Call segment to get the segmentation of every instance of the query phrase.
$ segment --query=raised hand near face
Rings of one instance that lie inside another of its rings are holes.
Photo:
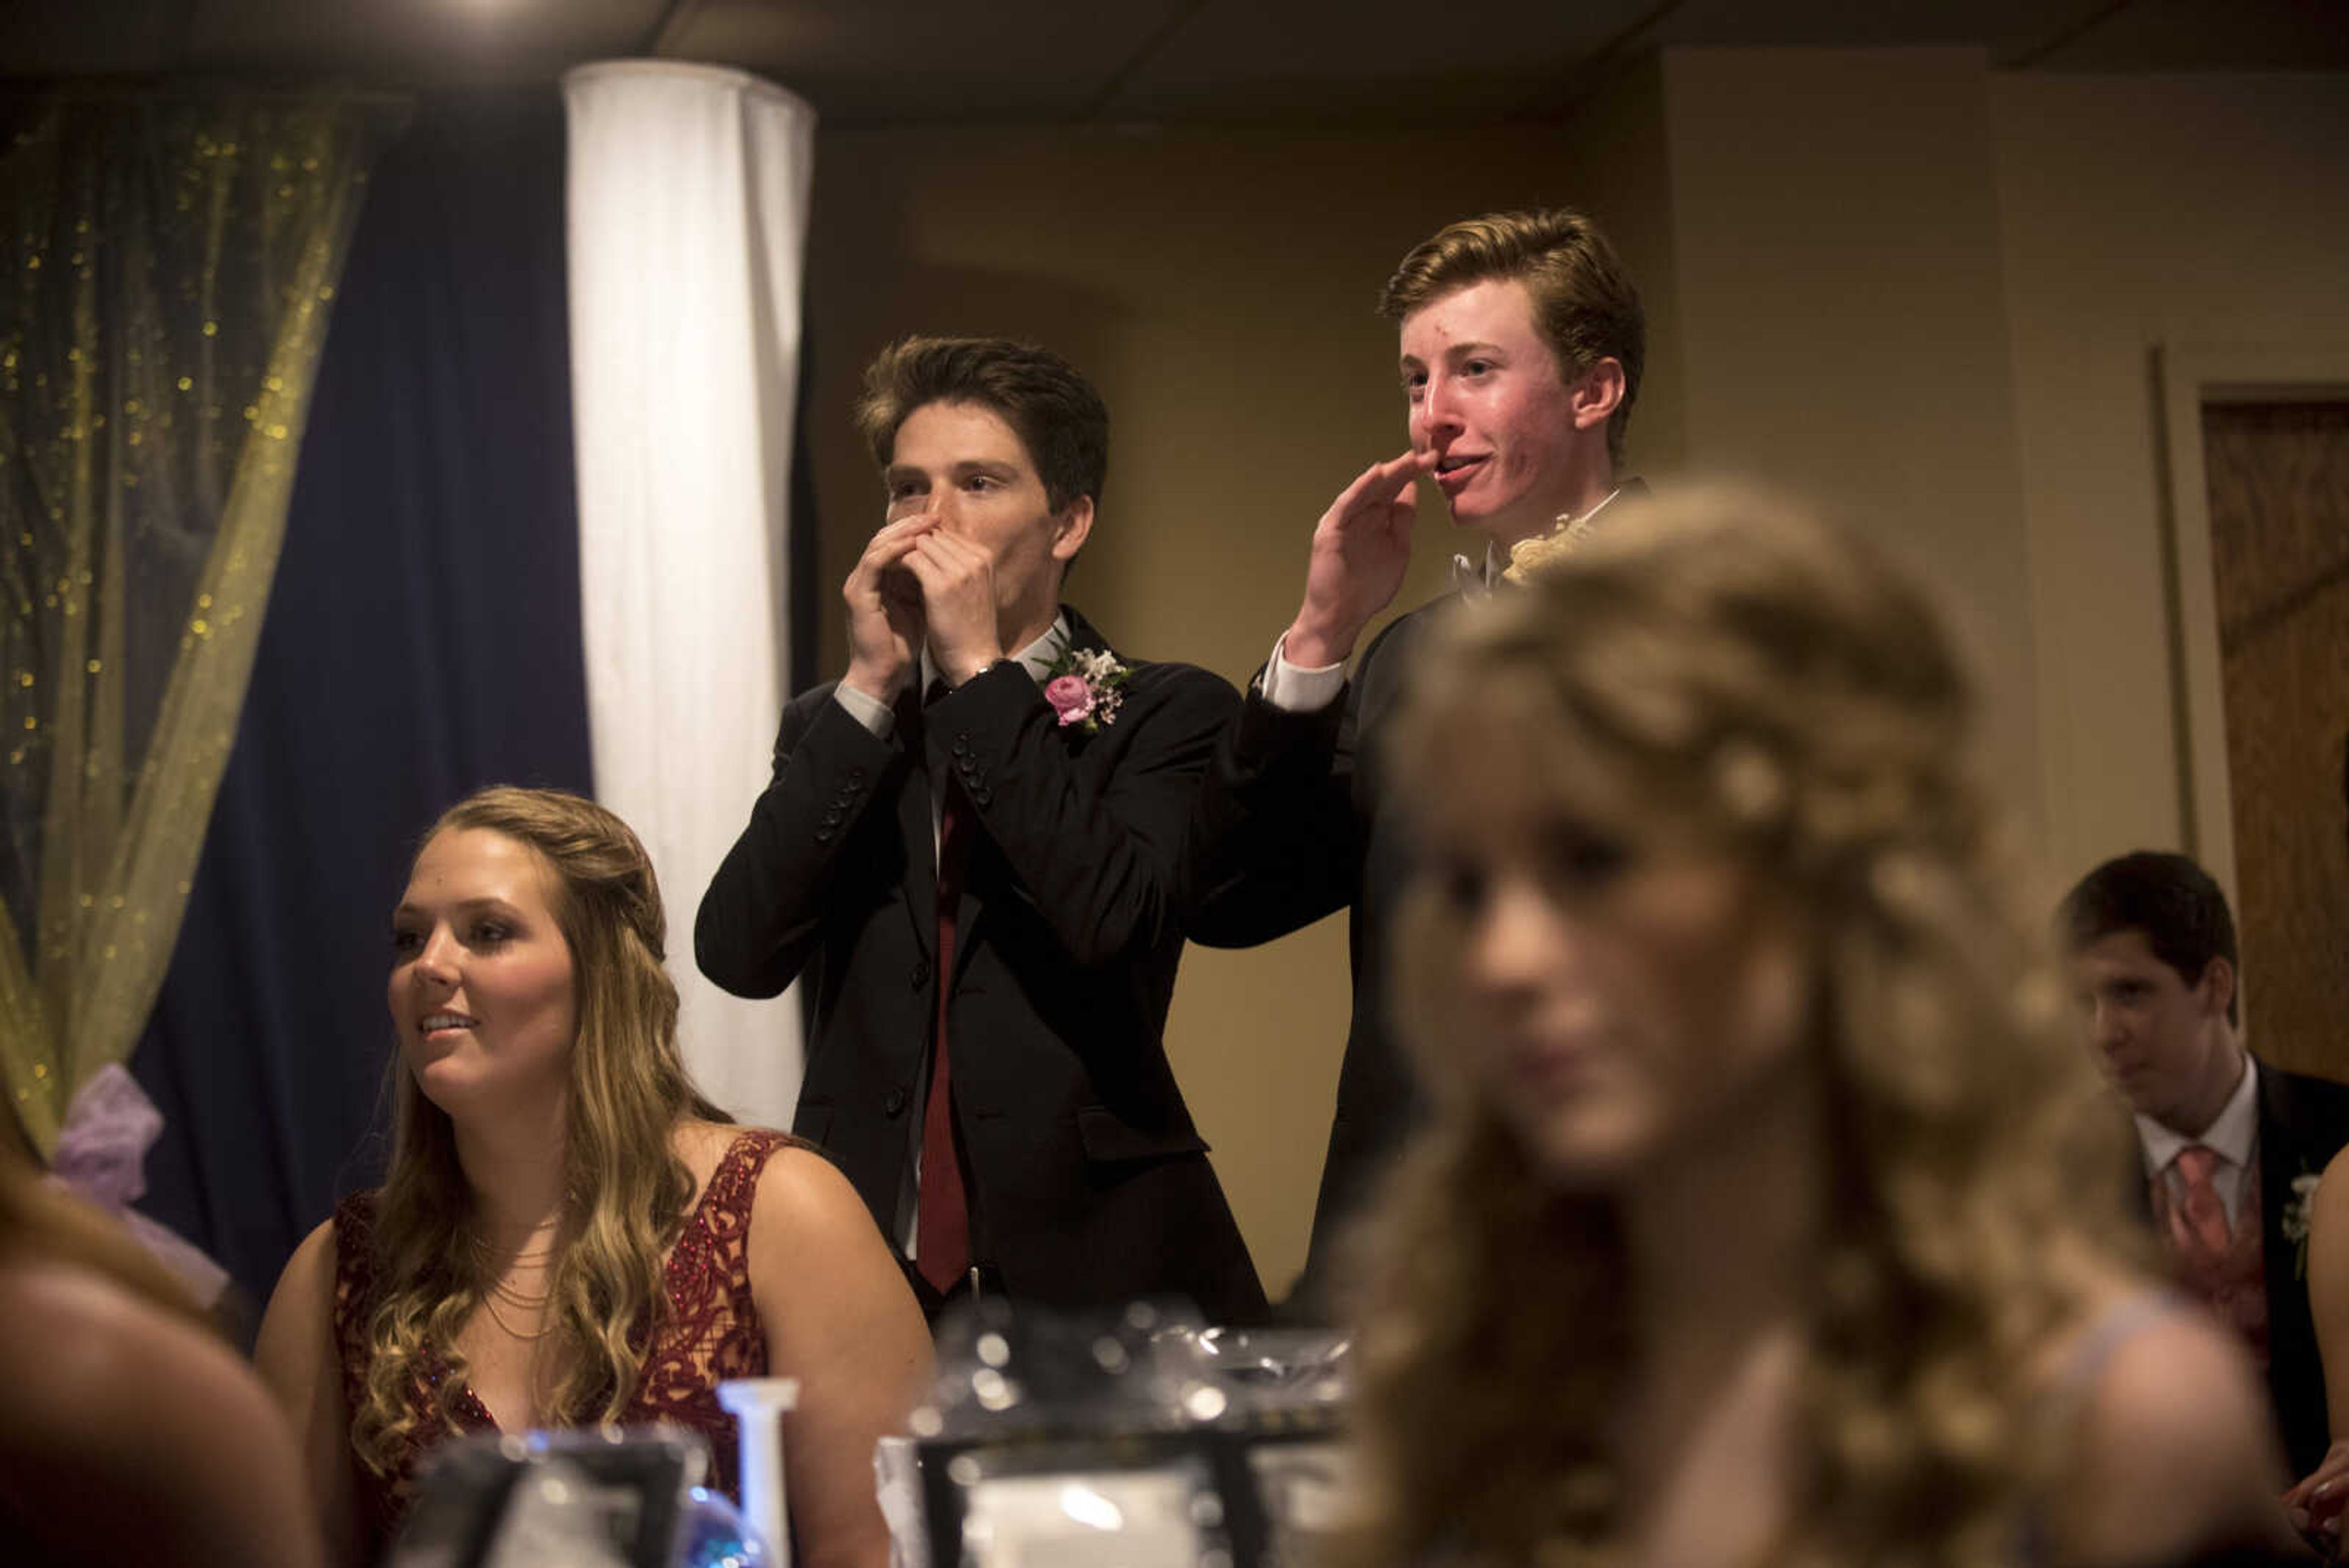
[[[957,686],[1005,656],[1000,636],[994,560],[985,548],[935,526],[920,535],[904,558],[905,568],[918,585],[926,622],[926,637],[931,658],[948,686]]]
[[[920,583],[905,565],[906,557],[937,527],[935,515],[920,513],[892,519],[874,533],[843,587],[852,656],[843,683],[887,705],[914,680],[926,631],[926,617]]]
[[[1311,668],[1340,663],[1348,657],[1368,621],[1394,598],[1402,582],[1410,560],[1410,536],[1416,514],[1415,480],[1434,467],[1434,452],[1411,452],[1371,466],[1342,492],[1318,523],[1312,541],[1304,601],[1283,642],[1283,655],[1291,664]]]

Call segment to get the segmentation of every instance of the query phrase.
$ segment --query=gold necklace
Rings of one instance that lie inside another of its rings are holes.
[[[549,1335],[556,1326],[552,1323],[544,1323],[533,1333],[524,1333],[514,1328],[497,1310],[493,1294],[482,1297],[482,1304],[494,1323],[509,1335],[520,1342],[533,1343]]]
[[[552,1298],[552,1289],[533,1296],[521,1292],[501,1278],[491,1284],[491,1293],[520,1310],[530,1310],[543,1307]]]
[[[541,1265],[556,1256],[556,1249],[550,1247],[536,1252],[529,1253],[517,1253],[506,1260],[506,1266],[529,1265]],[[492,1262],[495,1255],[484,1250],[477,1253],[477,1257],[485,1263]]]
[[[543,1234],[559,1229],[563,1221],[563,1216],[559,1214],[533,1225],[517,1236],[512,1243],[518,1248]],[[492,1245],[492,1238],[476,1224],[469,1224],[466,1228],[470,1232],[470,1240],[478,1247],[488,1249]]]
[[[537,1331],[526,1334],[514,1328],[496,1308],[500,1298],[521,1312],[543,1312],[554,1294],[551,1289],[533,1297],[511,1284],[502,1270],[481,1299],[481,1303],[498,1327],[518,1341],[531,1344],[550,1335],[555,1325],[543,1317]],[[559,1247],[553,1240],[535,1251],[517,1251],[503,1267],[543,1264],[558,1254]],[[486,1266],[494,1253],[486,1237],[477,1232],[469,1238],[478,1259]],[[559,1228],[559,1217],[540,1223],[520,1239],[524,1247],[532,1239]]]

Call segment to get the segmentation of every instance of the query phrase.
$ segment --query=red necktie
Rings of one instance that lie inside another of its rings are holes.
[[[968,810],[958,785],[949,778],[942,794],[938,852],[936,948],[935,958],[937,1001],[923,1133],[916,1225],[917,1270],[943,1296],[969,1265],[968,1210],[952,1110],[947,1022],[963,855],[962,834]]]
[[[2169,1228],[2173,1241],[2181,1255],[2189,1259],[2223,1259],[2231,1244],[2231,1227],[2223,1201],[2216,1189],[2212,1177],[2221,1156],[2205,1146],[2190,1145],[2179,1150],[2174,1160],[2182,1179],[2183,1199],[2170,1206]]]

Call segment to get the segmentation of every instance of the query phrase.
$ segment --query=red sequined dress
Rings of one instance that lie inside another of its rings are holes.
[[[758,1178],[772,1153],[791,1141],[783,1133],[761,1129],[740,1132],[727,1148],[670,1251],[665,1269],[667,1303],[636,1392],[620,1418],[625,1427],[663,1422],[701,1433],[712,1449],[714,1483],[738,1496],[738,1429],[718,1403],[714,1388],[720,1380],[764,1376],[767,1368],[766,1343],[751,1293],[748,1269],[749,1231]],[[365,1399],[366,1326],[375,1304],[378,1285],[373,1241],[376,1194],[370,1190],[346,1198],[336,1211],[336,1275],[333,1316],[347,1411],[358,1409]],[[378,1475],[354,1456],[353,1468],[371,1554],[390,1540],[410,1502],[415,1469],[427,1450],[452,1435],[433,1417],[429,1386],[440,1376],[439,1364],[428,1349],[423,1373],[410,1393],[410,1406],[419,1419],[386,1475]],[[498,1430],[487,1408],[468,1386],[453,1405],[454,1419],[462,1433]]]

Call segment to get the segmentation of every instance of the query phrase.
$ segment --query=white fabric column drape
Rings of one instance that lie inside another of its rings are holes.
[[[611,62],[581,67],[565,75],[569,302],[585,662],[597,797],[636,828],[653,857],[667,904],[670,970],[683,998],[681,1033],[687,1062],[705,1093],[741,1118],[788,1127],[802,1056],[795,998],[751,1003],[729,997],[701,978],[690,955],[693,917],[702,893],[767,780],[784,686],[788,494],[801,341],[802,280],[815,113],[799,98],[738,70],[663,62]]]

